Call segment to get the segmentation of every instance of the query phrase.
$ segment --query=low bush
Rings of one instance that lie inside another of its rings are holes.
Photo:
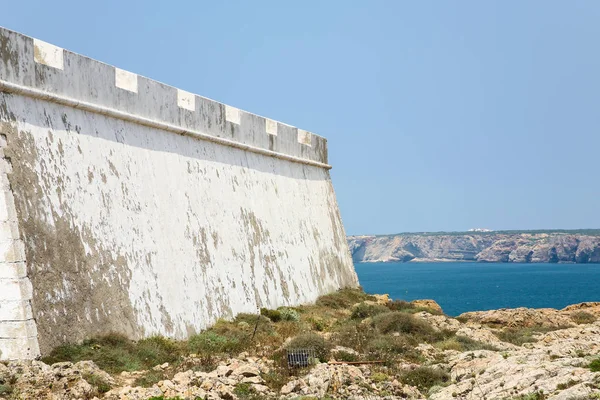
[[[282,319],[280,311],[263,308],[261,308],[260,312],[262,313],[260,314],[268,318],[273,322],[278,322]]]
[[[447,339],[439,342],[434,345],[439,349],[444,351],[447,350],[463,351],[463,347],[461,343],[458,341],[456,337],[451,337]]]
[[[180,343],[174,341],[174,340],[159,336],[155,336],[138,341],[135,346],[135,355],[142,360],[145,367],[150,367],[165,363],[175,363],[181,354]]]
[[[436,368],[424,367],[419,367],[415,369],[404,373],[400,376],[400,380],[405,384],[415,386],[424,392],[435,385],[442,385],[450,381],[450,376],[444,371]]]
[[[348,308],[354,304],[368,300],[374,301],[376,299],[372,296],[368,295],[361,290],[363,289],[341,289],[336,292],[322,296],[317,299],[316,304],[318,306],[335,309],[339,309]]]
[[[494,333],[500,340],[520,346],[521,346],[525,343],[530,343],[537,342],[537,339],[533,336],[536,332],[530,328],[507,328],[503,330],[495,332]]]
[[[360,357],[357,354],[344,351],[336,351],[334,355],[334,356],[337,361],[348,362],[354,362],[359,361]]]
[[[492,345],[477,341],[464,336],[456,335],[458,336],[452,336],[440,342],[436,343],[436,347],[442,350],[454,350],[463,352],[468,351],[483,350],[498,351],[498,348]]]
[[[280,307],[278,310],[280,314],[281,320],[286,321],[291,321],[296,322],[300,320],[300,316],[298,312],[294,309],[289,307]]]
[[[257,332],[264,333],[273,333],[273,325],[271,320],[266,316],[255,314],[242,313],[237,315],[232,322],[221,319],[214,326],[210,328],[210,330],[222,335],[229,336],[234,336],[241,340],[253,332],[258,322],[258,328]]]
[[[238,383],[235,387],[233,391],[234,394],[241,398],[245,398],[255,393],[253,389],[249,383]]]
[[[289,371],[286,367],[288,366],[286,364],[284,367],[276,368],[271,368],[268,372],[261,375],[265,382],[265,385],[277,392],[288,382],[289,378]]]
[[[419,359],[420,355],[415,349],[413,344],[404,336],[378,335],[370,341],[366,346],[366,352],[370,360],[378,360],[386,362],[386,364],[394,363],[401,359],[406,359],[416,361]]]
[[[587,312],[583,311],[572,313],[570,317],[575,323],[580,324],[590,324],[596,321],[596,317],[593,315]]]
[[[360,320],[380,314],[384,313],[389,312],[388,308],[383,305],[363,302],[356,305],[352,310],[351,319],[358,319]]]
[[[189,350],[194,353],[198,353],[202,355],[211,355],[227,353],[228,354],[238,353],[242,351],[245,345],[238,338],[225,336],[212,331],[206,331],[199,334],[191,336],[188,341]]]
[[[431,325],[424,321],[416,318],[413,315],[401,312],[389,312],[374,316],[372,322],[378,331],[385,334],[396,332],[413,336],[416,341],[421,342],[427,342],[431,343],[444,339],[444,335],[440,332],[435,330]]]
[[[306,320],[310,325],[312,329],[316,331],[321,332],[325,331],[328,327],[328,325],[324,319],[319,317],[310,317]]]
[[[569,379],[567,382],[563,383],[557,385],[556,389],[559,390],[564,390],[570,387],[577,385],[580,381],[572,380],[574,379]]]
[[[285,339],[296,336],[300,331],[301,328],[299,322],[289,321],[280,321],[275,327],[277,334],[283,339]]]
[[[594,360],[590,363],[589,367],[592,372],[600,372],[600,358]]]
[[[389,310],[394,311],[412,311],[416,308],[415,307],[414,305],[407,301],[401,300],[393,300],[395,301],[388,302],[386,306]]]
[[[390,378],[387,374],[380,372],[375,372],[370,376],[370,380],[377,383],[386,382],[384,381],[390,380]]]
[[[12,386],[10,384],[4,383],[5,384],[0,384],[0,396],[4,395],[8,395],[12,394],[14,390]]]
[[[151,370],[146,373],[136,378],[134,382],[134,386],[138,386],[147,388],[151,387],[156,384],[160,381],[168,379],[168,377],[161,371],[157,371]]]
[[[394,301],[387,303],[386,307],[392,311],[398,311],[412,314],[424,311],[434,315],[439,315],[444,314],[439,310],[421,306],[417,306],[413,303],[402,300],[394,300]]]
[[[64,361],[75,362],[86,360],[92,360],[102,369],[110,373],[119,373],[123,371],[132,371],[151,368],[156,365],[167,362],[172,363],[178,360],[182,353],[181,345],[174,341],[161,337],[153,337],[135,342],[119,334],[110,334],[85,341],[81,344],[66,344],[56,348],[46,357],[41,360],[48,364]]]
[[[315,351],[315,356],[322,362],[327,361],[330,353],[331,347],[325,340],[322,336],[312,333],[307,333],[296,336],[286,345],[286,350],[309,349]]]
[[[377,336],[377,333],[371,324],[363,324],[357,320],[350,320],[339,324],[335,328],[335,332],[334,339],[336,344],[346,347],[349,347],[361,353],[365,352],[367,348],[366,346],[371,340]]]
[[[86,374],[83,374],[82,378],[86,381],[91,385],[96,388],[97,392],[100,394],[106,393],[106,392],[110,391],[111,387],[110,385],[105,379],[98,375],[94,374],[88,374],[90,373]]]

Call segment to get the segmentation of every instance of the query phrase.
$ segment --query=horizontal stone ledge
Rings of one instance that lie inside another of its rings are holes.
[[[206,134],[201,132],[162,122],[153,120],[124,112],[89,103],[82,102],[54,94],[43,92],[39,90],[0,81],[0,91],[17,94],[41,100],[53,102],[63,105],[134,123],[152,128],[159,129],[231,147],[288,161],[294,162],[327,169],[332,169],[331,165],[324,163],[285,154],[265,149],[223,138]],[[306,136],[303,136],[303,140],[306,140]]]

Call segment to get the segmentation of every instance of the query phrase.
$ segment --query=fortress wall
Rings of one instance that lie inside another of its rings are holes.
[[[314,301],[316,296],[357,283],[329,174],[326,140],[309,132],[209,100],[0,28],[0,189],[0,359],[32,358],[66,341],[75,341],[116,330],[136,339],[156,333],[182,339],[212,324],[217,318],[274,307]]]

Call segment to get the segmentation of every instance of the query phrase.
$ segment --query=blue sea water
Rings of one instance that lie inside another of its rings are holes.
[[[513,264],[491,263],[356,263],[355,267],[361,284],[366,292],[380,294],[387,293],[394,299],[412,300],[419,299],[433,299],[440,305],[446,314],[453,316],[469,311],[522,307],[539,308],[548,307],[561,309],[568,305],[588,301],[600,301],[600,264]]]

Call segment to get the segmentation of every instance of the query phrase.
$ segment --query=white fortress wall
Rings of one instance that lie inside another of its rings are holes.
[[[241,312],[256,312],[258,307],[274,307],[314,301],[318,296],[343,287],[358,286],[329,173],[326,140],[309,132],[227,106],[0,28],[0,186],[2,190],[0,209],[0,359],[32,358],[62,343],[114,331],[138,338],[155,334],[184,338],[210,325],[219,317],[230,317]]]

